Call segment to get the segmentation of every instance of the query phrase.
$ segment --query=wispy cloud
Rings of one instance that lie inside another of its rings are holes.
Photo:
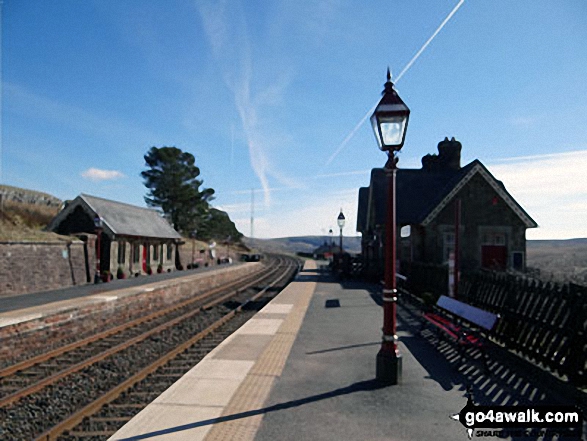
[[[253,59],[245,14],[239,2],[218,1],[213,3],[199,2],[198,6],[206,34],[213,54],[221,70],[225,84],[232,93],[236,110],[240,120],[248,148],[251,167],[259,180],[264,194],[265,205],[270,205],[271,196],[270,177],[287,186],[299,185],[296,181],[277,169],[274,163],[270,160],[271,135],[263,129],[270,125],[260,116],[264,110],[283,101],[283,93],[290,83],[286,74],[276,75],[277,81],[255,89]],[[272,125],[272,132],[279,129]]]
[[[346,225],[343,232],[347,236],[356,234],[356,225],[358,192],[358,188],[348,188],[330,192],[304,192],[304,204],[283,204],[278,207],[272,207],[261,212],[254,218],[256,237],[268,238],[307,235],[316,235],[327,232],[331,228],[338,231],[336,220],[342,206],[346,219]],[[250,218],[247,211],[243,210],[235,212],[233,218],[237,227],[241,231],[250,231]],[[284,222],[284,219],[292,219],[296,222]]]
[[[488,167],[495,177],[503,182],[507,189],[514,197],[538,223],[540,228],[528,231],[528,238],[558,238],[587,237],[587,225],[584,221],[587,217],[587,204],[583,201],[587,200],[587,181],[584,176],[587,165],[587,150],[579,150],[569,152],[506,158],[489,163]]]
[[[122,172],[114,170],[106,170],[94,168],[89,168],[81,173],[81,176],[89,180],[97,182],[98,181],[106,181],[113,180],[126,177]]]
[[[359,170],[343,172],[324,174],[319,174],[314,177],[314,179],[319,179],[336,177],[347,176],[362,175],[369,176],[372,170],[368,169],[364,169],[366,170]]]

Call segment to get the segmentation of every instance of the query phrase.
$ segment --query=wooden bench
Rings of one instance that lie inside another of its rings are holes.
[[[497,315],[446,296],[441,296],[436,303],[436,312],[427,312],[422,315],[424,319],[424,325],[431,324],[443,332],[443,334],[454,340],[461,347],[474,347],[482,349],[485,361],[487,358],[484,348],[484,339],[480,333],[473,328],[486,331],[491,331],[494,327],[498,319]]]

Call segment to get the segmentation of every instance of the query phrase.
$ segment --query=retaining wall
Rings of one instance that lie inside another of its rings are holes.
[[[22,358],[21,354],[48,349],[46,345],[56,341],[61,345],[67,342],[77,340],[84,336],[93,334],[98,329],[110,328],[130,319],[149,314],[166,306],[200,294],[230,281],[235,280],[262,269],[263,265],[259,263],[247,263],[235,266],[220,267],[216,270],[175,279],[162,281],[136,287],[107,292],[71,301],[65,301],[45,306],[42,312],[38,310],[20,311],[20,317],[14,319],[15,323],[10,323],[10,319],[5,317],[0,322],[0,358],[7,361]]]
[[[84,242],[77,240],[67,241],[44,242],[0,242],[0,296],[6,296],[50,290],[87,283],[86,266],[84,254]],[[93,245],[88,242],[88,248],[93,250]],[[91,257],[90,266],[93,262],[93,258]]]

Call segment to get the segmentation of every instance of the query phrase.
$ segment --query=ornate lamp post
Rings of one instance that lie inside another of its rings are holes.
[[[343,213],[341,208],[340,214],[338,215],[337,222],[338,225],[340,230],[340,245],[339,243],[340,249],[340,253],[342,257],[343,253],[343,236],[342,231],[345,224],[345,217]]]
[[[398,384],[401,378],[402,366],[402,359],[397,347],[396,320],[397,287],[396,278],[396,198],[395,189],[398,157],[397,152],[403,147],[410,111],[398,95],[391,80],[391,75],[388,68],[387,75],[387,81],[384,86],[383,96],[371,117],[372,126],[380,149],[388,154],[385,170],[389,181],[385,238],[385,268],[383,297],[384,320],[381,350],[377,353],[376,376],[377,380],[386,384]]]
[[[101,216],[96,215],[94,219],[95,232],[97,237],[96,246],[96,270],[94,278],[94,283],[96,284],[101,282],[101,234],[103,226]]]

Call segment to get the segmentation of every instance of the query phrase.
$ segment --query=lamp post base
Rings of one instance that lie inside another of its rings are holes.
[[[380,350],[377,355],[376,362],[376,380],[383,384],[390,385],[396,385],[401,382],[402,372],[402,358],[400,354],[392,353]]]

